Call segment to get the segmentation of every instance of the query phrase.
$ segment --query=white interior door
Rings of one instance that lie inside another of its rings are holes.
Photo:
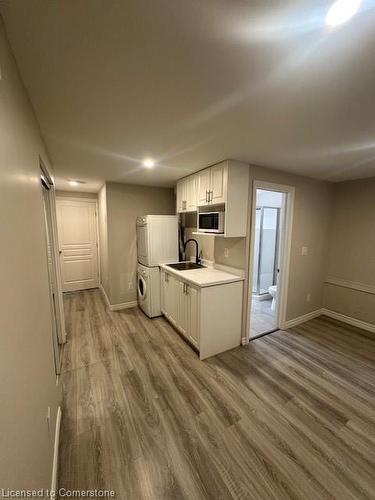
[[[63,289],[64,292],[94,288],[99,286],[98,265],[97,227],[96,216],[96,202],[92,200],[84,200],[80,201],[71,199],[60,199],[56,201],[59,244],[60,261]]]

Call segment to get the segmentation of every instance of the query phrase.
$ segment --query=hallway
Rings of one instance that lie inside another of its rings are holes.
[[[162,317],[151,321],[136,308],[113,312],[107,311],[100,290],[66,294],[65,299],[67,328],[70,333],[64,356],[63,376],[64,399],[60,454],[60,487],[72,489],[114,489],[121,500],[214,499],[359,499],[372,498],[375,487],[375,429],[374,378],[375,340],[370,334],[326,318],[319,318],[287,332],[278,332],[254,341],[248,347],[238,348],[202,363]]]

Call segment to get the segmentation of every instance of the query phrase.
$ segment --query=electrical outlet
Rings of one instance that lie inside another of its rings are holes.
[[[311,293],[308,293],[306,296],[306,301],[309,302],[311,301]]]
[[[128,283],[128,288],[129,290],[133,290],[134,288],[133,283],[131,282]]]
[[[301,250],[301,255],[303,256],[307,256],[308,254],[308,248],[307,246],[303,246]]]
[[[224,250],[224,257],[227,258],[229,257],[229,250],[230,249],[226,248]]]

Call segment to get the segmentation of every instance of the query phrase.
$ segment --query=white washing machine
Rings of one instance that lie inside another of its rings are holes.
[[[161,303],[160,297],[161,293],[160,288],[160,272],[159,267],[149,267],[138,263],[137,276],[137,284],[138,302],[139,306],[145,313],[150,318],[161,316]]]

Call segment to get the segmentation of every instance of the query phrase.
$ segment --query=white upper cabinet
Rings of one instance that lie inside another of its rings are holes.
[[[210,169],[206,169],[201,171],[197,174],[198,180],[198,206],[202,206],[210,204],[209,203],[208,199],[209,200],[208,196],[210,189],[210,182],[211,176]]]
[[[196,175],[192,175],[192,176],[187,177],[185,181],[186,187],[186,210],[190,212],[192,211],[196,211],[197,207],[197,188],[196,183],[197,185],[197,179]]]
[[[188,212],[196,211],[197,207],[197,194],[196,177],[197,176],[193,175],[186,178],[182,179],[177,182],[177,213]]]
[[[198,173],[198,206],[205,206],[213,204],[220,204],[225,203],[226,199],[227,168],[227,162],[224,162],[204,170]]]
[[[227,180],[227,161],[218,165],[214,166],[210,168],[210,194],[209,198],[210,204],[221,204],[226,202]]]
[[[191,212],[196,211],[211,211],[206,207],[217,205],[225,205],[219,209],[225,213],[225,227],[223,236],[228,237],[246,237],[249,200],[249,165],[235,160],[226,160],[217,164],[200,171],[196,174],[179,180],[177,184],[177,213]]]

